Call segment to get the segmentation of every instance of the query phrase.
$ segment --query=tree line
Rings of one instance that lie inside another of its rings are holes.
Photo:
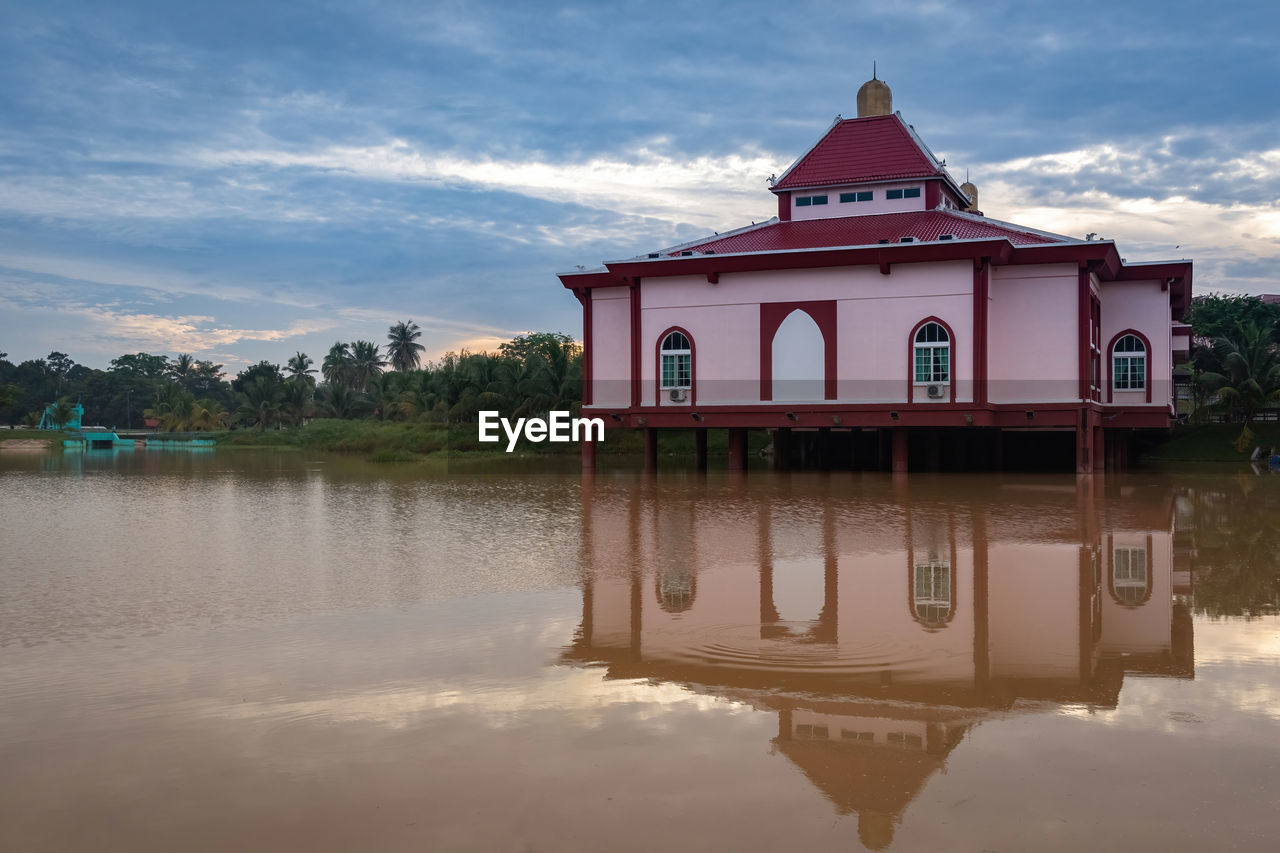
[[[1237,445],[1243,449],[1253,440],[1251,424],[1262,410],[1280,406],[1280,304],[1264,302],[1259,296],[1235,296],[1211,295],[1195,299],[1185,319],[1193,328],[1192,348],[1188,368],[1191,374],[1192,421],[1203,421],[1212,416],[1244,425]]]
[[[410,420],[450,423],[475,421],[477,411],[488,408],[514,418],[559,409],[576,411],[581,405],[582,350],[571,337],[558,333],[529,333],[501,344],[495,352],[450,352],[434,363],[422,364],[421,330],[412,320],[391,325],[385,345],[363,340],[334,343],[318,365],[307,353],[298,352],[282,366],[264,360],[228,378],[221,365],[180,354],[175,358],[145,353],[127,354],[112,360],[106,371],[79,365],[61,351],[14,365],[0,352],[0,422],[35,427],[48,404],[66,416],[75,402],[83,404],[86,423],[136,429],[149,421],[165,431],[295,428],[314,418]]]

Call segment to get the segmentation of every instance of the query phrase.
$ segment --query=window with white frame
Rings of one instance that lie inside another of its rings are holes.
[[[1134,335],[1128,334],[1121,337],[1116,343],[1113,349],[1113,389],[1119,391],[1144,390],[1146,386],[1146,348],[1140,339]]]
[[[678,331],[672,331],[665,336],[660,346],[661,360],[661,389],[689,389],[692,384],[692,353],[690,341],[684,334]]]
[[[1121,603],[1131,605],[1141,604],[1146,598],[1148,587],[1147,564],[1147,553],[1144,547],[1114,547],[1113,552],[1112,588],[1116,597]]]
[[[915,616],[921,621],[929,625],[941,625],[950,619],[952,607],[951,572],[948,562],[932,559],[927,562],[914,564],[912,602]]]
[[[929,322],[920,327],[915,336],[913,344],[914,360],[913,374],[915,383],[948,383],[950,379],[950,342],[948,333],[939,323]]]

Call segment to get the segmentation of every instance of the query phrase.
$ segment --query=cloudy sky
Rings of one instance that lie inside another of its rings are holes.
[[[82,2],[0,0],[0,347],[14,362],[60,350],[94,367],[126,352],[191,353],[239,369],[262,358],[282,362],[300,349],[318,360],[336,340],[383,340],[391,322],[414,319],[431,356],[462,347],[484,348],[528,329],[580,333],[580,310],[554,274],[763,220],[777,211],[766,185],[821,135],[836,114],[855,115],[855,94],[876,60],[900,110],[961,181],[969,173],[988,215],[1062,233],[1115,238],[1128,261],[1189,257],[1196,261],[1196,291],[1280,292],[1280,31],[1272,3],[984,2],[601,2],[348,0],[344,2]]]

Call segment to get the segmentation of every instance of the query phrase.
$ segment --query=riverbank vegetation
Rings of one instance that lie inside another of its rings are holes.
[[[1192,350],[1187,368],[1190,374],[1190,424],[1217,422],[1238,424],[1234,441],[1236,452],[1247,453],[1260,442],[1261,434],[1257,432],[1260,416],[1274,416],[1280,405],[1280,304],[1265,302],[1258,296],[1227,296],[1213,295],[1195,299],[1186,318],[1193,328]],[[1186,439],[1213,434],[1189,432]]]
[[[319,362],[299,351],[282,366],[263,360],[228,379],[219,365],[182,354],[173,359],[143,352],[112,359],[107,371],[76,364],[62,352],[14,365],[0,354],[0,416],[11,425],[35,426],[45,406],[84,405],[87,422],[122,428],[147,427],[164,431],[213,431],[228,445],[281,445],[364,453],[430,454],[443,450],[492,450],[477,441],[475,423],[479,410],[495,410],[505,417],[531,417],[556,409],[577,413],[581,405],[581,345],[560,333],[531,333],[501,344],[495,352],[449,352],[438,361],[422,365],[419,327],[410,320],[391,326],[385,347],[372,341],[336,342]],[[537,450],[563,452],[561,445],[540,445]]]

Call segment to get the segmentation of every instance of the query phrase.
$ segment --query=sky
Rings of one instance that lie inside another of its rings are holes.
[[[632,256],[776,215],[768,183],[820,138],[837,114],[856,115],[855,94],[875,63],[899,110],[959,180],[973,180],[986,215],[1080,238],[1091,232],[1115,240],[1127,261],[1193,258],[1196,292],[1280,293],[1280,26],[1271,3],[1057,2],[603,2],[267,2],[0,0],[0,350],[15,362],[59,351],[95,368],[124,353],[194,354],[236,372],[263,358],[281,364],[301,350],[318,362],[336,341],[384,341],[391,323],[415,321],[430,359],[460,349],[482,350],[529,330],[581,334],[581,309],[555,273]]]

